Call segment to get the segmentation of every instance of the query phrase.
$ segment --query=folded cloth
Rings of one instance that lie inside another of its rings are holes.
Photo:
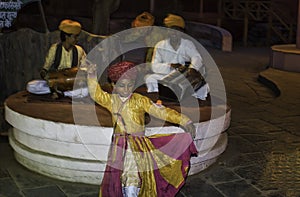
[[[47,81],[43,80],[33,80],[29,82],[28,82],[26,88],[28,92],[35,94],[47,94],[51,93],[50,89],[47,83]],[[82,98],[88,96],[89,92],[87,87],[83,87],[81,88],[76,89],[72,90],[63,92],[64,96],[68,97],[77,98]]]
[[[209,92],[210,92],[210,90],[208,84],[206,83],[205,85],[200,88],[194,93],[193,93],[192,97],[193,96],[198,99],[202,100],[206,100],[207,97]]]
[[[47,94],[51,93],[50,89],[47,83],[47,81],[43,80],[33,80],[28,82],[26,88],[28,92],[35,94]]]
[[[73,90],[69,91],[65,91],[64,94],[64,96],[75,98],[83,98],[89,95],[88,87],[82,87],[84,88],[80,88]]]

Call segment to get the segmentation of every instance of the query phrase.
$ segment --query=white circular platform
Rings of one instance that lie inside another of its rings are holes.
[[[100,185],[103,176],[109,147],[111,141],[112,127],[89,126],[58,122],[43,119],[35,118],[20,113],[13,110],[6,105],[5,108],[5,115],[6,119],[12,126],[10,133],[9,140],[10,144],[14,150],[17,161],[26,167],[34,171],[50,177],[67,181]],[[227,143],[227,135],[226,130],[229,126],[230,122],[230,110],[227,110],[226,114],[212,120],[196,123],[197,130],[197,134],[194,142],[199,152],[199,156],[191,158],[191,168],[188,175],[195,174],[203,170],[215,162],[219,155],[226,149]],[[180,128],[172,126],[165,126],[159,129],[159,133],[180,132],[184,132]],[[151,135],[158,129],[154,127],[148,127],[146,130],[146,135]]]

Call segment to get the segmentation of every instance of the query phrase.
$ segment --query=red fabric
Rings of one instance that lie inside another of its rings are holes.
[[[137,69],[135,68],[135,64],[131,62],[125,61],[121,62],[120,62],[113,65],[108,68],[108,76],[112,82],[117,82],[120,78],[124,79],[124,78],[128,79],[132,79],[135,80],[137,76]]]
[[[190,167],[190,158],[192,154],[197,154],[197,150],[189,133],[179,133],[172,135],[156,138],[150,138],[151,142],[152,142],[156,149],[158,149],[163,152],[167,155],[178,160],[182,160],[181,172],[185,180],[188,174],[185,169]],[[168,183],[161,175],[158,169],[154,171],[156,181],[157,191],[157,197],[171,197],[175,196],[182,187],[185,182],[184,182],[177,188]]]
[[[120,180],[121,174],[122,176],[123,162],[123,148],[125,148],[126,140],[125,136],[117,140],[114,138],[109,150],[108,159],[104,175],[102,181],[100,189],[100,197],[123,197],[122,189],[122,185]],[[116,150],[115,155],[114,154],[115,149]]]

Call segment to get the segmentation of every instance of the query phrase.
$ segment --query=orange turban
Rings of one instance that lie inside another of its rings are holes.
[[[136,27],[151,26],[154,24],[155,17],[149,13],[147,12],[143,12],[142,14],[138,15],[132,23],[132,27]]]
[[[66,33],[71,34],[79,34],[81,30],[81,24],[79,22],[70,20],[68,19],[66,19],[62,21],[61,22],[59,26],[59,30],[60,30]]]
[[[170,14],[164,19],[164,23],[166,27],[175,27],[173,26],[179,27],[183,29],[185,28],[185,23],[184,19],[180,16],[172,14]]]
[[[120,62],[113,65],[108,68],[108,75],[109,79],[113,82],[117,82],[120,78],[123,79],[130,79],[135,80],[137,76],[137,69],[135,68],[135,64],[131,62],[125,61],[121,62]]]

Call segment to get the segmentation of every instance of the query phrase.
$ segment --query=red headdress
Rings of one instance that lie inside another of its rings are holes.
[[[137,69],[135,68],[135,64],[131,62],[126,61],[122,61],[122,62],[117,63],[113,65],[108,68],[108,75],[109,79],[113,82],[117,82],[120,78],[125,79],[130,79],[135,80],[137,76]]]

